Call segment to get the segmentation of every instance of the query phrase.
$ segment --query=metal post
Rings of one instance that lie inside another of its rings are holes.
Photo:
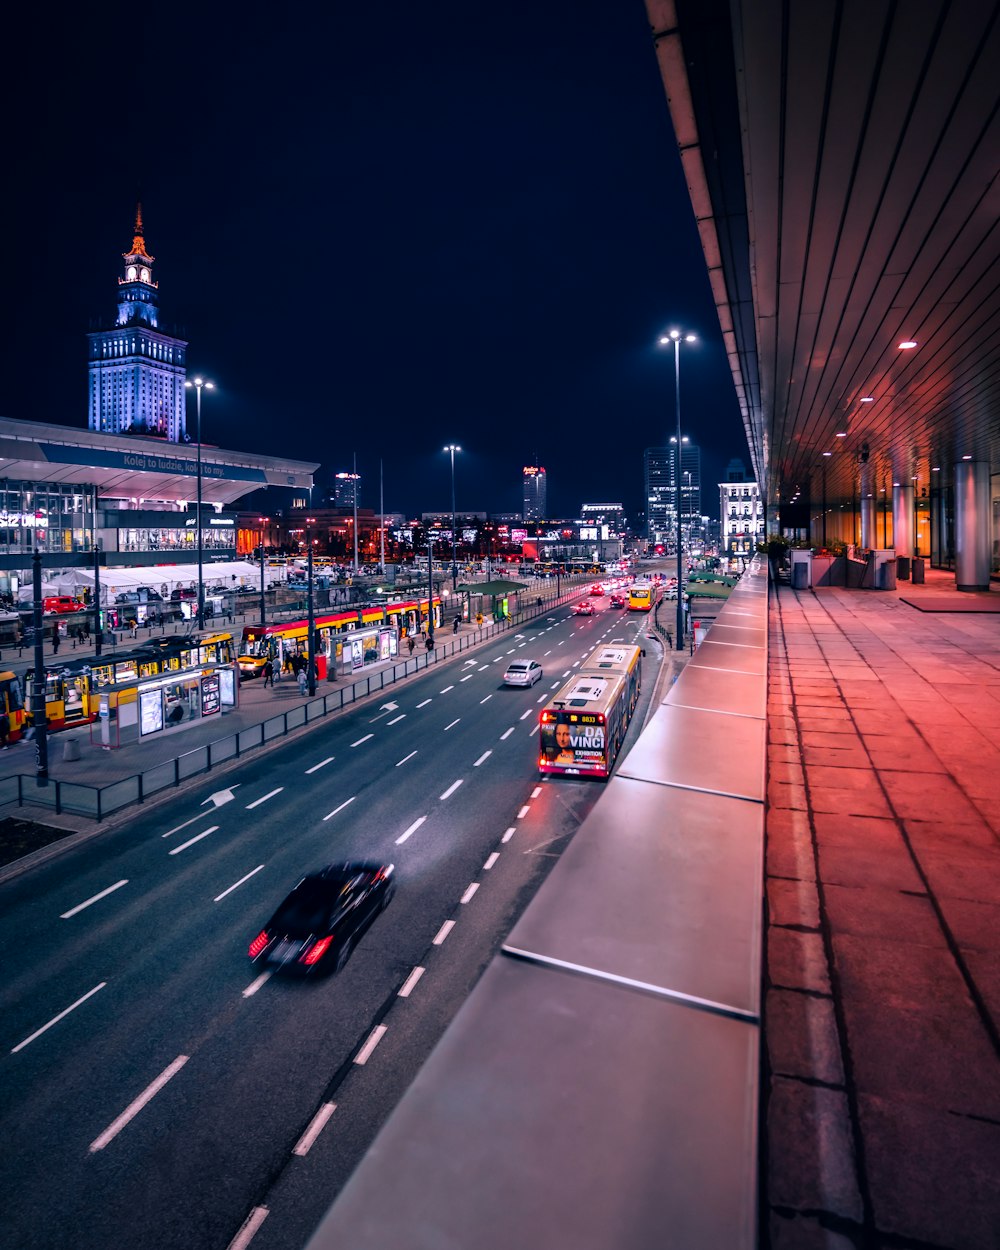
[[[311,698],[316,695],[316,646],[314,612],[313,557],[313,547],[309,522],[307,521],[307,538],[308,542],[307,559],[308,592],[307,607],[307,662],[308,692]]]
[[[353,474],[352,492],[353,496],[353,569],[355,574],[359,572],[358,551],[358,479],[356,468],[356,454],[355,452],[353,463],[354,467]]]
[[[433,642],[434,632],[433,599],[433,582],[432,557],[433,539],[428,538],[428,636]]]
[[[383,481],[383,468],[382,461],[380,458],[380,575],[383,580],[385,579],[385,527],[384,504]]]
[[[683,651],[684,623],[684,610],[683,605],[684,583],[682,571],[683,554],[682,549],[682,533],[680,503],[680,478],[682,445],[679,376],[680,341],[679,336],[673,339],[675,359],[675,398],[676,420],[676,485],[677,523],[676,527],[677,551],[677,577],[676,650]]]
[[[264,518],[261,518],[260,545],[260,614],[262,627],[266,626],[265,603],[265,559],[264,536]]]
[[[36,752],[36,785],[44,788],[48,783],[48,761],[45,692],[46,686],[43,651],[44,641],[43,634],[41,553],[36,550],[33,554],[33,595],[34,665],[32,688],[33,729]]]
[[[95,656],[99,657],[102,653],[102,626],[100,601],[101,597],[100,580],[100,548],[95,542],[94,555],[94,622]]]
[[[201,427],[201,387],[199,378],[196,383],[197,459],[197,491],[196,514],[197,540],[198,591],[197,602],[197,627],[199,631],[203,629],[204,621],[203,547],[202,518],[202,484]]]

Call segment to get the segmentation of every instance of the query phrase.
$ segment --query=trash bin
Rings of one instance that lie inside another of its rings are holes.
[[[925,559],[920,557],[915,557],[912,561],[912,580],[913,584],[925,584]]]
[[[809,585],[809,565],[804,561],[799,561],[792,564],[792,585],[794,589],[808,589]]]
[[[878,588],[884,590],[892,590],[896,589],[896,559],[890,558],[882,562],[878,569]]]
[[[63,745],[63,760],[68,762],[71,761],[79,761],[81,757],[79,743],[76,739],[71,738],[66,740]]]
[[[896,556],[896,575],[898,580],[905,581],[910,579],[910,557],[900,556]]]

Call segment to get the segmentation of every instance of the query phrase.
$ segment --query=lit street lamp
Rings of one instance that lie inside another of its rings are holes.
[[[452,571],[453,593],[457,592],[457,546],[456,523],[455,482],[455,452],[463,450],[457,445],[451,444],[446,446],[443,450],[450,453],[451,461],[451,478],[452,500],[451,510],[452,514]]]
[[[197,377],[192,381],[185,381],[185,387],[189,389],[194,388],[196,396],[197,488],[196,518],[197,540],[198,592],[197,601],[197,629],[202,630],[204,621],[203,547],[202,518],[201,401],[202,389],[214,389],[214,382]]]
[[[670,331],[668,336],[660,337],[659,344],[664,346],[672,343],[674,349],[675,369],[676,454],[676,476],[675,481],[676,493],[677,589],[676,639],[676,650],[683,651],[684,639],[684,581],[682,568],[683,556],[680,491],[681,487],[681,462],[682,444],[680,398],[680,344],[682,336],[680,331],[675,329]],[[684,335],[684,341],[689,343],[697,341],[695,334]]]

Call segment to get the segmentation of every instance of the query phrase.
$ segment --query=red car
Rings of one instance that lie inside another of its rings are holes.
[[[625,598],[621,595],[616,593],[611,596],[610,603],[611,608],[623,609],[626,605]]]
[[[585,600],[577,604],[575,610],[575,614],[580,614],[593,615],[595,611],[593,604],[589,601]]]

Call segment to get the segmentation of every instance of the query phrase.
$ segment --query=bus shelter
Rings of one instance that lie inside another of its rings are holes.
[[[239,684],[235,664],[211,662],[186,669],[176,669],[99,688],[97,718],[91,724],[91,743],[109,749],[117,749],[157,735],[187,728],[238,706]]]

